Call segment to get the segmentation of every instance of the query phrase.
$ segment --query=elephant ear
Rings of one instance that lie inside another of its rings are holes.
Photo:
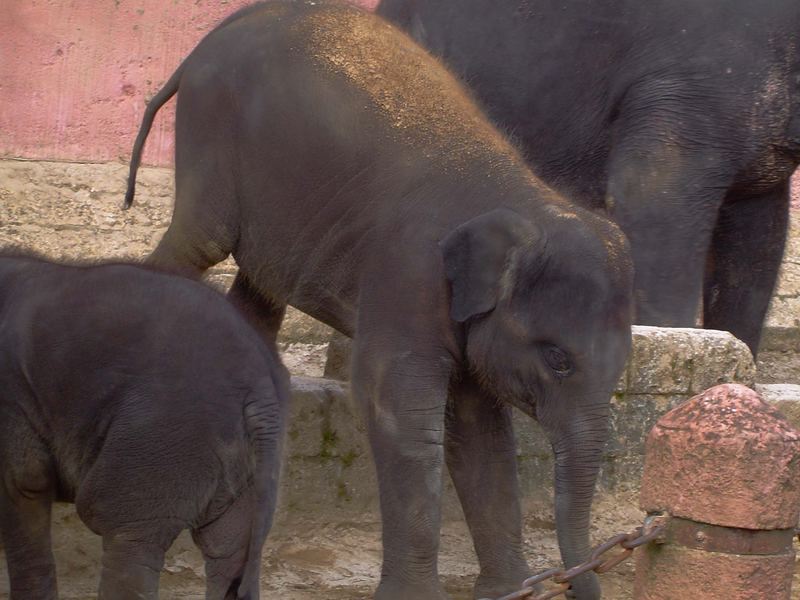
[[[452,296],[450,312],[451,318],[457,322],[464,322],[474,316],[486,313],[494,309],[501,294],[503,286],[514,285],[507,274],[515,250],[538,237],[532,224],[513,211],[506,209],[497,209],[478,216],[459,226],[439,243],[444,258],[445,274],[452,287]]]

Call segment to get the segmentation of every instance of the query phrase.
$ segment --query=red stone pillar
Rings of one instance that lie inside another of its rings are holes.
[[[800,510],[800,432],[792,428],[779,412],[765,402],[753,391],[741,385],[725,384],[709,389],[663,416],[648,436],[640,505],[649,513],[666,513],[667,525],[659,543],[651,543],[636,551],[636,576],[634,599],[639,600],[789,600],[794,564],[793,536]]]

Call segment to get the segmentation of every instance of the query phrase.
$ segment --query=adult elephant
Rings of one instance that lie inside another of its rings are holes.
[[[409,30],[415,38],[464,77],[495,121],[519,141],[536,173],[552,186],[587,207],[607,210],[630,238],[634,261],[638,323],[665,326],[693,326],[702,297],[704,327],[731,331],[756,352],[782,257],[788,220],[789,178],[800,160],[800,2],[789,0],[754,2],[747,0],[447,0],[382,0],[379,13]]]
[[[230,294],[268,340],[273,341],[288,303],[354,338],[353,394],[362,409],[377,470],[383,526],[383,570],[376,598],[442,600],[445,596],[437,576],[442,468],[447,463],[472,533],[481,568],[475,595],[495,597],[516,590],[529,572],[523,553],[511,405],[537,419],[549,436],[556,456],[555,513],[562,558],[570,568],[588,557],[590,506],[607,431],[610,397],[630,348],[632,272],[626,239],[612,222],[569,204],[533,176],[515,149],[489,123],[454,77],[404,34],[375,16],[340,3],[268,2],[239,11],[201,41],[149,105],[133,152],[127,202],[133,199],[135,176],[145,138],[158,108],[177,92],[176,141],[176,203],[172,222],[150,259],[155,265],[196,275],[232,253],[240,269]],[[593,573],[572,581],[578,600],[597,600],[600,588]]]

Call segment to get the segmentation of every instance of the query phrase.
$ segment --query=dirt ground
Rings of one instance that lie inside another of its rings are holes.
[[[280,598],[284,600],[337,600],[369,598],[376,584],[380,566],[380,526],[373,520],[327,524],[304,521],[278,525],[268,539],[264,553],[261,586],[262,598]],[[70,506],[57,506],[54,517],[53,542],[58,571],[59,590],[61,600],[89,600],[95,597],[101,553],[100,539],[83,526]],[[441,537],[440,568],[441,578],[453,600],[471,600],[471,587],[478,569],[466,526],[461,521],[444,524]],[[161,579],[161,598],[202,600],[204,596],[203,562],[188,534],[182,534],[169,552]],[[533,569],[539,571],[557,564],[558,556],[554,528],[547,507],[534,508],[527,512],[525,532],[526,553]],[[627,531],[640,522],[641,515],[629,499],[618,505],[606,497],[598,502],[593,539],[600,541],[619,531]],[[633,564],[630,560],[603,577],[604,597],[617,600],[632,599]],[[0,597],[8,598],[8,587],[4,559],[0,557]]]
[[[358,600],[370,598],[376,584],[380,566],[380,526],[376,521],[366,520],[319,524],[311,520],[280,524],[273,531],[265,545],[261,581],[261,596],[266,599],[299,600]],[[101,550],[100,540],[85,528],[69,506],[57,506],[54,518],[54,550],[57,564],[60,596],[61,600],[91,600],[96,597]],[[440,575],[452,600],[472,600],[471,588],[478,570],[467,528],[463,522],[447,522],[442,529],[440,555]],[[203,562],[187,533],[183,534],[170,549],[161,578],[161,598],[180,600],[202,600],[204,596]],[[546,507],[533,507],[527,511],[525,526],[525,550],[532,568],[537,572],[558,565],[558,555],[551,515]],[[635,497],[602,497],[596,500],[592,539],[598,543],[619,532],[628,531],[641,523],[642,514],[635,508]],[[601,577],[605,600],[633,600],[634,560],[629,560]],[[0,550],[0,598],[9,598],[4,559]],[[796,569],[792,600],[800,600],[800,566]]]

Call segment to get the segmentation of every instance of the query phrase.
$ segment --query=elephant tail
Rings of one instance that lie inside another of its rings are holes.
[[[288,376],[283,368],[279,367],[282,373],[247,399],[244,411],[247,434],[255,454],[253,484],[255,492],[255,504],[252,518],[249,543],[246,562],[239,586],[237,598],[243,599],[258,598],[258,592],[261,566],[262,546],[271,527],[276,503],[282,453],[284,425],[289,395]]]
[[[136,174],[140,165],[143,148],[156,114],[161,107],[173,96],[177,93],[185,64],[185,60],[147,105],[139,131],[132,150],[128,183],[123,206],[127,210],[132,204],[135,191]],[[231,23],[256,11],[263,7],[265,3],[261,2],[243,8],[229,16],[212,29],[207,36],[225,27]]]
[[[143,148],[157,112],[169,99],[177,93],[183,69],[183,63],[147,105],[139,131],[132,150],[128,183],[123,206],[126,210],[132,205],[134,196],[137,171],[140,165]]]

